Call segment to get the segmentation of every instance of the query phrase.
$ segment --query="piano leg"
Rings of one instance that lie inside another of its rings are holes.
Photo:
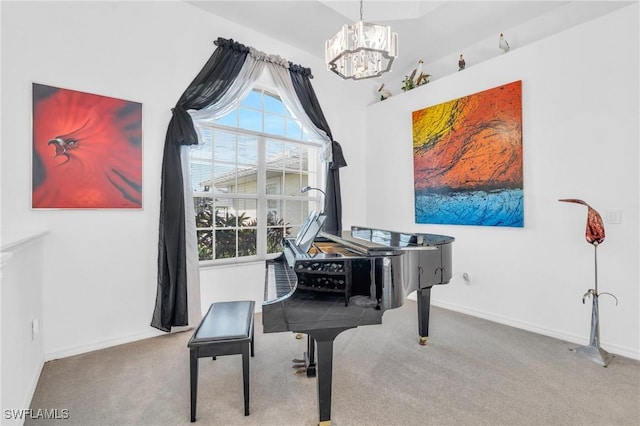
[[[315,348],[315,341],[312,336],[308,335],[307,338],[307,352],[305,352],[305,361],[306,373],[307,377],[316,377],[316,371]]]
[[[309,331],[309,337],[315,339],[317,350],[317,372],[318,394],[319,422],[319,426],[327,426],[331,425],[331,403],[332,381],[332,369],[333,343],[338,334],[345,330],[353,327],[346,328],[324,329]]]
[[[426,345],[427,343],[429,324],[430,300],[431,286],[426,288],[418,289],[417,291],[419,336],[420,336],[419,341],[420,345]]]

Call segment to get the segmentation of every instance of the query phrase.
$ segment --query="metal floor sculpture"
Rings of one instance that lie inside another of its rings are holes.
[[[597,247],[605,240],[605,233],[603,221],[599,213],[585,202],[578,199],[561,199],[557,201],[581,204],[587,206],[588,212],[585,237],[588,243],[594,245],[595,283],[594,288],[589,290],[583,295],[582,302],[585,303],[585,298],[592,296],[592,304],[591,327],[589,344],[572,350],[598,363],[604,367],[607,366],[614,356],[600,347],[599,318],[599,314],[598,299],[600,295],[611,295],[616,301],[616,306],[618,302],[617,298],[611,293],[598,293]]]

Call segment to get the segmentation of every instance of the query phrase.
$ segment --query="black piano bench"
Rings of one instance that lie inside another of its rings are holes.
[[[242,354],[244,394],[244,416],[249,415],[249,353],[254,357],[254,301],[213,302],[195,331],[188,344],[190,353],[191,422],[195,422],[197,397],[198,373],[198,358],[228,355]]]

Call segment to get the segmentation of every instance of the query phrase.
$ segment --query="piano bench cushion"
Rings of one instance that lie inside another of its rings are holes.
[[[230,301],[228,302],[217,302],[212,304],[196,330],[189,343],[189,347],[200,344],[219,341],[243,339],[250,339],[253,329],[253,320],[255,301]]]

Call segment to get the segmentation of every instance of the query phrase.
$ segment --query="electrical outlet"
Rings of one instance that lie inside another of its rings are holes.
[[[622,222],[622,210],[616,209],[610,209],[605,211],[605,219],[607,223],[612,224],[621,224]]]
[[[38,318],[34,318],[31,323],[31,339],[34,340],[35,340],[35,334],[36,336],[39,332],[39,320]]]

